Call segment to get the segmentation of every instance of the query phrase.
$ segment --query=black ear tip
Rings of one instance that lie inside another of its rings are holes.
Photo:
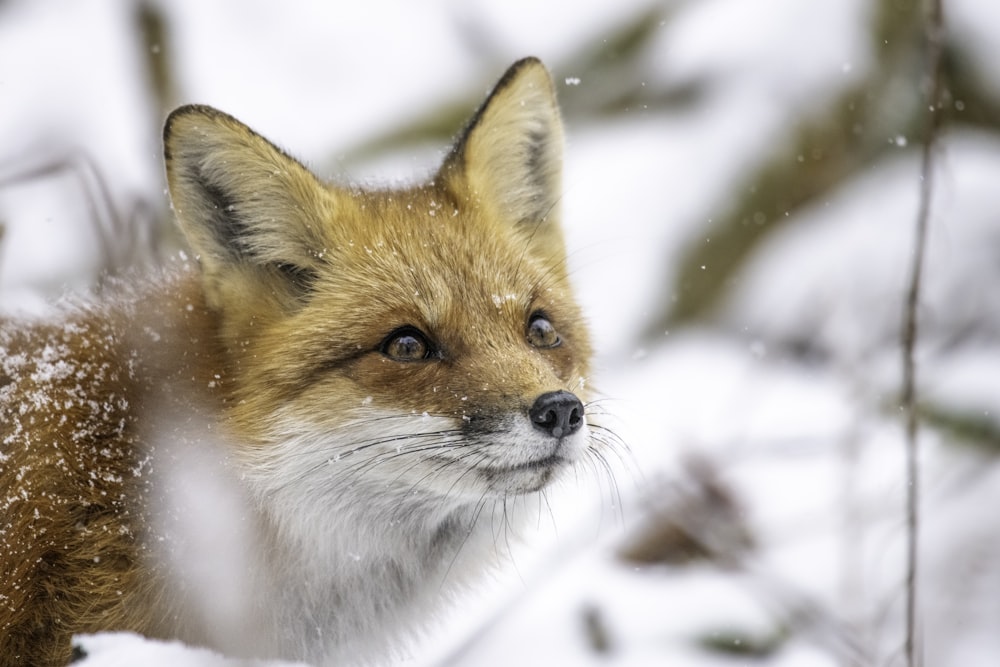
[[[528,56],[513,63],[506,71],[495,86],[495,91],[504,88],[520,75],[525,72],[532,69],[543,72],[546,77],[550,76],[548,70],[539,58],[532,56]]]
[[[174,125],[177,121],[185,116],[198,111],[199,107],[198,105],[183,105],[172,110],[168,115],[164,123],[163,135],[165,140],[168,138]]]
[[[72,647],[72,651],[70,659],[69,664],[73,664],[81,662],[86,659],[88,655],[81,646],[74,644]]]
[[[213,120],[227,120],[238,124],[235,118],[211,106],[200,104],[187,104],[176,108],[169,113],[164,123],[163,134],[163,141],[169,157],[168,143],[176,124],[189,116],[197,116]]]
[[[186,104],[173,109],[168,116],[166,123],[169,125],[174,119],[193,114],[215,118],[222,118],[227,119],[232,118],[230,115],[211,106],[202,104]]]
[[[526,67],[535,66],[544,66],[540,58],[533,56],[527,56],[516,61],[511,67],[511,69],[519,70]]]
[[[170,140],[177,122],[186,116],[198,111],[198,105],[185,105],[176,108],[169,113],[164,123],[162,135],[165,156],[168,160],[171,156],[170,147]]]

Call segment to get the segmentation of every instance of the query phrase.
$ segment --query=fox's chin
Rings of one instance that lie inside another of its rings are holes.
[[[556,478],[561,471],[572,466],[572,462],[560,455],[553,455],[542,459],[528,462],[510,467],[486,467],[480,470],[480,474],[491,491],[505,495],[523,495],[537,492],[549,485],[552,480]]]
[[[472,428],[468,438],[468,445],[482,452],[473,465],[475,485],[485,485],[488,492],[501,496],[523,495],[540,491],[567,472],[583,456],[589,441],[589,429],[586,425],[570,434],[554,437],[538,429],[523,415],[514,414],[498,419],[490,425],[487,433],[478,433]]]

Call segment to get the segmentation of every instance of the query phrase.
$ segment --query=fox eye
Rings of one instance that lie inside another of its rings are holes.
[[[539,348],[553,348],[559,346],[562,341],[554,326],[545,314],[541,312],[536,312],[529,319],[527,330],[527,340],[533,346]]]
[[[433,356],[433,349],[426,336],[419,330],[411,326],[405,326],[395,330],[386,337],[380,345],[379,350],[382,354],[396,361],[408,362],[425,360]]]

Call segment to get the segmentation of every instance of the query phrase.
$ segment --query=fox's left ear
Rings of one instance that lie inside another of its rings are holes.
[[[279,289],[296,294],[307,290],[318,261],[316,250],[324,247],[317,221],[321,216],[323,188],[314,175],[294,159],[231,116],[207,106],[189,105],[171,112],[164,129],[165,160],[171,199],[182,231],[193,250],[199,255],[210,306],[242,300],[231,293],[233,285],[265,285],[264,294]]]
[[[473,117],[443,165],[439,176],[447,183],[456,178],[463,182],[454,191],[473,193],[479,205],[488,207],[493,215],[524,228],[533,245],[550,257],[561,260],[564,254],[559,211],[563,141],[563,129],[552,80],[544,65],[537,58],[525,58],[511,66]]]

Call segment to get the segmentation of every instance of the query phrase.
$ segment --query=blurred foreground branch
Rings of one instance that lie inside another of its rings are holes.
[[[145,0],[141,0],[134,6],[134,20],[145,71],[147,87],[153,104],[158,125],[167,114],[176,104],[179,97],[172,66],[171,37],[168,22],[162,8]]]
[[[163,239],[159,231],[164,228],[163,213],[143,195],[136,193],[116,197],[108,180],[91,155],[84,151],[67,151],[63,154],[48,156],[39,151],[41,158],[23,158],[0,164],[0,190],[18,185],[68,175],[79,188],[87,203],[87,220],[93,229],[98,244],[100,273],[96,278],[96,286],[100,287],[102,278],[119,274],[123,269],[143,263],[155,262],[162,256],[160,249]]]
[[[870,42],[877,57],[871,71],[865,79],[841,93],[821,112],[805,116],[752,174],[724,211],[710,216],[714,222],[700,228],[697,237],[691,238],[679,264],[664,279],[672,282],[672,300],[663,304],[646,334],[654,337],[677,325],[711,316],[735,282],[745,262],[766,238],[795,218],[794,213],[815,203],[895,149],[909,137],[922,136],[927,105],[923,90],[915,83],[925,78],[922,3],[881,0],[874,6]],[[939,65],[959,87],[953,91],[940,90],[938,114],[953,107],[961,122],[1000,130],[1000,108],[967,59],[962,57],[961,45],[941,35]]]
[[[583,118],[600,118],[624,112],[639,110],[648,113],[657,113],[689,104],[700,92],[699,82],[683,82],[674,86],[647,85],[648,67],[645,57],[658,32],[673,15],[673,2],[655,3],[649,8],[608,29],[606,39],[589,41],[557,63],[550,63],[553,71],[579,79],[573,85],[556,80],[562,112],[572,121]],[[338,162],[353,162],[366,159],[385,151],[423,142],[442,144],[450,140],[465,121],[469,110],[481,102],[483,91],[477,88],[466,91],[464,95],[433,108],[423,115],[380,136],[367,139],[341,153]],[[490,29],[467,15],[459,28],[477,59],[493,64],[499,73],[507,63],[507,54],[490,50]],[[575,85],[585,81],[585,86]]]
[[[933,191],[934,159],[944,108],[941,64],[944,36],[942,0],[928,0],[927,15],[925,21],[925,36],[927,52],[926,95],[926,127],[922,147],[919,204],[915,225],[915,236],[905,305],[901,340],[903,373],[902,404],[905,419],[907,498],[906,626],[905,650],[908,667],[914,667],[921,663],[917,643],[917,588],[919,529],[919,491],[918,408],[916,402],[916,374],[915,351],[918,334],[918,313],[928,225]]]

